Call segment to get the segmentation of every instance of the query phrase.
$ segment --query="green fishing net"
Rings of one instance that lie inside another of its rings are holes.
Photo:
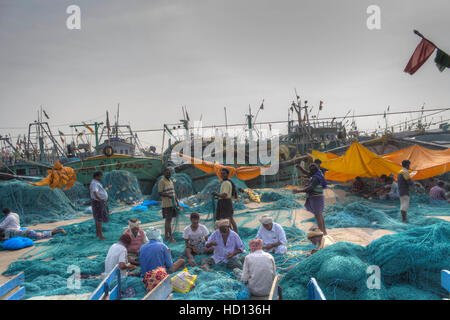
[[[281,281],[285,299],[307,299],[307,291],[306,286],[312,276],[316,278],[327,299],[397,299],[401,300],[408,299],[420,300],[427,299],[440,299],[446,295],[445,291],[440,284],[440,273],[442,269],[448,268],[450,261],[450,223],[442,222],[433,225],[415,228],[392,235],[387,235],[371,242],[367,247],[345,242],[339,242],[316,253],[300,263],[287,273]],[[381,284],[380,289],[369,289],[367,283],[369,276],[366,268],[372,265],[379,266],[381,273]]]
[[[142,200],[143,196],[137,179],[135,175],[127,171],[121,170],[116,170],[104,173],[103,177],[101,182],[103,186],[108,193],[108,202],[112,205],[122,204],[129,203],[133,203],[137,201]]]
[[[33,186],[23,181],[12,180],[8,181],[0,182],[0,209],[9,208],[14,212],[18,213],[20,217],[22,226],[40,223],[52,222],[62,220],[71,219],[83,214],[76,211],[76,205],[59,189],[51,189],[47,186],[41,187]]]

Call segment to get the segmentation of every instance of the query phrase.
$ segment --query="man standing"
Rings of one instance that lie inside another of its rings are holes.
[[[171,178],[171,170],[168,168],[166,168],[163,173],[164,175],[161,179],[158,184],[158,192],[161,198],[162,214],[165,221],[165,235],[164,240],[170,239],[170,243],[177,243],[174,239],[172,234],[171,223],[173,218],[176,218],[177,212],[177,208],[179,205],[178,200],[176,197],[174,185],[170,178]]]
[[[265,297],[269,296],[272,285],[276,275],[276,267],[274,259],[270,254],[262,251],[264,244],[262,239],[255,239],[248,242],[251,253],[245,257],[243,270],[237,269],[234,270],[235,275],[240,278],[242,282],[247,283],[247,286],[252,296],[259,297]]]
[[[314,214],[317,224],[319,228],[325,236],[327,234],[326,230],[325,223],[323,216],[324,202],[324,198],[323,191],[327,186],[325,179],[316,164],[311,164],[309,168],[311,176],[308,184],[306,188],[302,189],[294,189],[292,193],[301,193],[303,192],[307,193],[307,198],[305,204],[305,208],[309,211]]]
[[[410,186],[415,185],[411,178],[408,170],[410,169],[410,160],[402,160],[402,168],[398,176],[398,184],[400,199],[400,209],[402,217],[402,221],[406,223],[408,222],[407,217],[407,212],[409,207],[410,199]]]
[[[163,267],[170,273],[175,272],[181,268],[185,265],[184,259],[180,259],[175,262],[173,262],[169,248],[165,244],[161,242],[160,229],[152,228],[147,231],[147,236],[150,241],[146,244],[141,247],[139,253],[139,259],[141,266],[141,276],[144,277],[146,273],[155,269],[159,267]]]
[[[106,239],[102,232],[102,223],[105,222],[105,223],[109,221],[109,215],[107,211],[108,210],[106,202],[108,199],[108,195],[106,191],[100,182],[102,179],[103,174],[99,170],[93,174],[93,179],[90,185],[90,189],[91,205],[96,227],[96,237],[98,237],[102,240]]]
[[[262,239],[264,247],[263,249],[268,252],[278,254],[286,254],[287,250],[286,246],[287,242],[285,233],[283,228],[278,224],[273,222],[273,218],[265,213],[259,220],[261,225],[257,233],[256,238]]]
[[[0,223],[0,229],[13,231],[16,230],[20,230],[20,218],[18,214],[13,212],[8,208],[4,208],[3,211],[4,215],[6,216],[4,220]]]
[[[222,181],[220,186],[220,190],[218,194],[215,194],[215,198],[219,198],[216,213],[216,220],[228,219],[230,222],[234,232],[238,233],[237,225],[233,217],[234,212],[233,205],[232,197],[237,198],[237,193],[236,188],[232,181],[229,178],[229,170],[226,168],[222,168],[221,173],[220,171]]]
[[[214,253],[212,257],[205,259],[202,263],[203,267],[209,272],[209,266],[221,263],[225,264],[227,268],[233,270],[236,268],[242,269],[242,263],[237,256],[244,251],[244,246],[238,234],[230,229],[230,221],[227,219],[224,219],[216,221],[216,229],[209,238],[206,244],[206,248],[214,247]]]
[[[126,276],[127,274],[126,270],[132,271],[136,269],[136,266],[132,265],[133,264],[128,263],[127,256],[127,250],[131,243],[131,237],[127,234],[122,234],[117,243],[113,244],[108,251],[105,261],[105,271],[104,276],[106,277],[114,268],[118,264],[122,276]]]

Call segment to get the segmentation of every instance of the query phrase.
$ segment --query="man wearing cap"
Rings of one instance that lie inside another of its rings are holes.
[[[400,198],[400,209],[402,217],[402,221],[405,223],[408,222],[407,217],[407,212],[409,207],[410,199],[410,186],[414,186],[414,183],[410,176],[409,172],[410,166],[410,160],[402,160],[402,168],[398,175],[398,186]]]
[[[273,281],[276,275],[276,267],[274,259],[271,254],[263,251],[264,241],[261,239],[256,238],[248,243],[251,253],[245,257],[243,270],[237,269],[233,270],[235,274],[242,282],[246,283],[251,295],[257,297],[264,297],[269,296]]]
[[[310,240],[314,245],[318,247],[318,249],[313,249],[310,254],[312,254],[318,251],[335,243],[335,240],[329,235],[324,235],[322,231],[317,228],[315,228],[308,231],[307,236],[308,240]]]
[[[264,247],[263,248],[265,251],[276,254],[286,254],[287,250],[286,246],[287,242],[285,232],[283,228],[278,224],[273,222],[273,218],[265,213],[259,220],[261,224],[257,233],[256,238],[263,240]]]
[[[139,261],[141,265],[141,275],[143,276],[149,271],[151,271],[159,267],[163,267],[170,273],[175,272],[181,268],[185,265],[185,261],[181,258],[174,262],[173,262],[169,248],[163,243],[161,237],[160,230],[155,228],[150,228],[147,232],[147,236],[150,241],[146,244],[141,247],[139,251]]]
[[[238,234],[230,229],[230,221],[227,219],[217,220],[215,225],[216,229],[208,239],[205,246],[207,248],[214,247],[214,252],[212,257],[204,259],[202,262],[203,267],[209,272],[209,266],[221,263],[225,264],[228,269],[242,268],[242,263],[237,256],[244,251],[244,246]]]
[[[123,233],[129,235],[131,239],[131,243],[128,248],[128,259],[131,264],[139,265],[139,251],[141,246],[149,242],[149,241],[144,231],[140,227],[141,222],[137,219],[133,218],[133,219],[128,220],[128,229]]]

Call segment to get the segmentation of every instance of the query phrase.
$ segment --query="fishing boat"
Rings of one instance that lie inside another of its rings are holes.
[[[108,113],[107,116],[106,125],[96,122],[91,125],[95,128],[90,130],[95,135],[95,146],[93,149],[85,144],[68,146],[68,158],[64,165],[74,168],[77,174],[77,181],[83,184],[88,184],[92,179],[93,173],[97,171],[108,172],[115,170],[124,170],[134,174],[140,183],[141,191],[145,194],[150,194],[157,179],[161,174],[163,165],[162,156],[156,154],[150,155],[149,153],[145,154],[137,136],[132,130],[130,125],[119,125],[118,115],[114,125],[110,126]],[[84,126],[90,128],[89,124],[83,123],[84,124],[72,125],[73,128]],[[102,127],[100,134],[98,130]]]
[[[310,117],[311,108],[307,101],[301,102],[300,97],[296,94],[297,100],[292,103],[288,113],[288,133],[279,136],[279,169],[277,174],[271,175],[262,175],[254,179],[246,181],[247,185],[252,188],[269,187],[277,187],[296,183],[297,177],[295,165],[308,158],[307,153],[313,149],[324,150],[345,145],[352,136],[347,134],[343,121],[318,121],[316,115]],[[244,145],[245,153],[245,162],[238,166],[267,165],[263,163],[249,163],[249,155],[253,149],[259,150],[261,146],[271,151],[271,138],[267,138],[263,142],[259,137],[259,133],[255,126],[259,111],[263,109],[263,103],[254,116],[249,106],[249,112],[246,116],[247,121],[245,130],[246,134]],[[205,173],[191,164],[174,164],[169,162],[168,166],[172,165],[176,173],[185,173],[192,179],[195,192],[200,191],[208,179],[216,175]],[[194,138],[189,125],[189,120],[186,116],[187,112],[184,112],[184,118],[181,122],[185,132],[185,141],[178,138],[165,126],[165,130],[175,139],[175,144],[169,144],[169,148],[165,151],[166,158],[169,158],[175,146],[186,141],[191,142],[191,154],[195,154],[194,149]],[[214,139],[202,139],[202,152]],[[237,158],[238,143],[235,138],[235,143],[232,149],[234,154],[233,159]],[[223,155],[226,159],[226,148],[224,143]],[[319,110],[323,109],[321,102]],[[213,159],[215,154],[210,154]],[[234,163],[229,165],[236,166]]]

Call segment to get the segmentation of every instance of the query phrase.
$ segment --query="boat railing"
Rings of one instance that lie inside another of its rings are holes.
[[[119,265],[116,265],[112,271],[108,274],[91,295],[88,300],[120,300],[121,284],[121,275]],[[117,278],[117,282],[116,286],[111,289],[111,287]]]
[[[22,272],[4,284],[0,286],[0,300],[21,300],[25,295],[25,287],[23,287],[24,277],[24,273]]]
[[[322,291],[317,282],[315,278],[311,278],[307,286],[308,292],[308,299],[311,300],[326,300],[325,296]]]

